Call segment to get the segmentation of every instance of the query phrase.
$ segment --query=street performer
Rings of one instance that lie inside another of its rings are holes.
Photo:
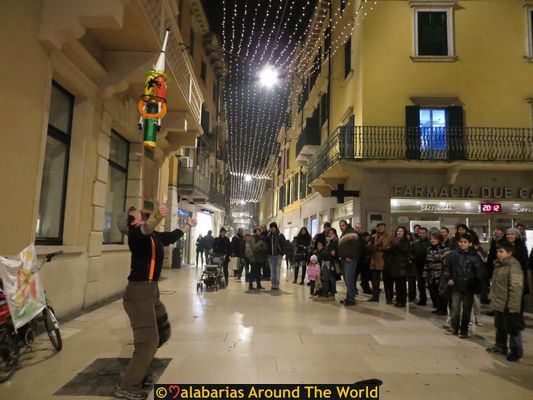
[[[131,400],[141,400],[146,398],[147,394],[142,391],[142,387],[150,384],[148,373],[150,365],[158,347],[167,341],[170,336],[170,325],[165,307],[161,301],[158,283],[161,272],[164,256],[164,247],[174,243],[198,223],[191,217],[183,227],[169,232],[160,232],[156,231],[157,226],[169,213],[167,206],[159,203],[157,210],[151,216],[132,207],[124,215],[119,223],[119,230],[128,236],[128,245],[131,252],[131,268],[123,298],[123,304],[133,330],[134,348],[132,357],[114,393],[115,397]]]

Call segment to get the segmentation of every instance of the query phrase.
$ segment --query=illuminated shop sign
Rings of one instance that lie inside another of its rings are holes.
[[[501,213],[502,211],[502,204],[484,203],[480,203],[480,212],[485,213]]]
[[[406,198],[452,199],[467,199],[471,198],[484,199],[533,199],[533,188],[491,187],[487,186],[475,187],[449,186],[408,185],[393,186],[393,197]]]
[[[392,213],[409,213],[432,214],[478,214],[489,213],[493,214],[498,213],[513,215],[533,214],[533,202],[524,202],[502,201],[501,203],[485,202],[466,200],[444,199],[408,199],[394,198],[390,201]]]

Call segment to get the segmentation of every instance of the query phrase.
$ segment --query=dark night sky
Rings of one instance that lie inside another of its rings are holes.
[[[269,170],[273,165],[268,163],[278,150],[277,136],[285,120],[289,90],[290,75],[288,71],[288,65],[294,58],[296,53],[291,52],[301,43],[298,39],[305,40],[307,30],[315,9],[316,0],[225,0],[226,17],[225,34],[226,38],[225,55],[228,74],[226,78],[225,95],[227,110],[229,138],[228,149],[230,170],[233,175],[231,198],[235,200],[256,201],[261,197],[264,181],[242,182],[243,174],[255,177],[271,175],[273,171]],[[218,34],[223,44],[224,0],[203,0],[204,6],[212,31]],[[277,86],[269,90],[258,86],[258,74],[267,64],[279,71],[281,81]]]

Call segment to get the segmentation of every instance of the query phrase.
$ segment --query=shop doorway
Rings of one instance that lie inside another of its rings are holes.
[[[179,240],[177,244],[178,249],[181,256],[182,264],[185,263],[190,264],[190,242],[191,244],[190,231],[182,236]],[[179,208],[178,211],[178,226],[183,226],[193,214],[192,212]]]

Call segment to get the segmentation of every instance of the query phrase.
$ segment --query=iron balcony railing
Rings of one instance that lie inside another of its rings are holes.
[[[216,206],[217,206],[222,209],[226,209],[226,207],[229,203],[229,198],[226,194],[221,192],[217,189],[213,187],[211,187],[209,191],[209,202]]]
[[[209,192],[210,184],[209,177],[204,175],[195,167],[178,167],[178,190],[188,190],[202,192],[207,196]]]
[[[364,161],[375,160],[470,161],[533,162],[533,128],[501,128],[479,127],[451,128],[424,128],[393,126],[357,126],[353,127],[341,127],[322,144],[315,156],[311,159],[308,167],[310,182],[318,178],[337,161],[342,160]]]
[[[201,120],[201,110],[204,99],[195,73],[194,66],[185,49],[183,38],[171,5],[172,0],[136,0],[138,4],[145,16],[149,26],[160,42],[163,40],[165,29],[170,28],[170,34],[167,46],[166,55],[167,64],[170,68],[167,72],[172,78],[171,82],[177,83],[178,87],[189,106],[194,119],[200,124]]]

